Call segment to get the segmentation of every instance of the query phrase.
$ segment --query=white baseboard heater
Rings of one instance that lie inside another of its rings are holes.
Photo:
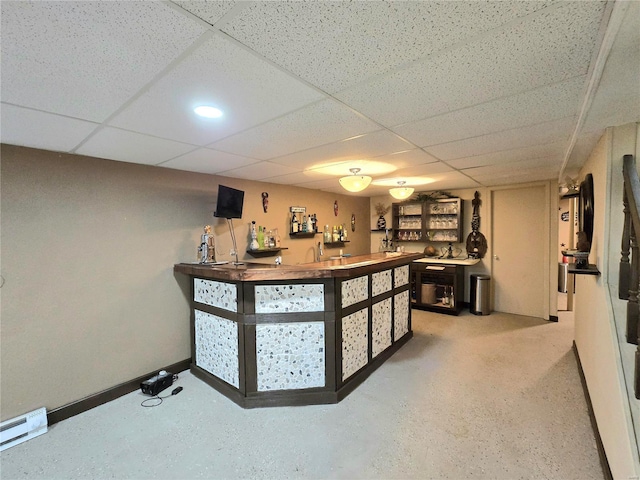
[[[47,417],[45,408],[41,408],[28,413],[0,423],[0,451],[1,451],[35,437],[47,432]]]

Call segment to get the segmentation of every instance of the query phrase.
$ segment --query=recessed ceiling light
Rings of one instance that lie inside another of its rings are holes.
[[[223,113],[220,109],[210,106],[199,106],[194,109],[194,112],[198,115],[207,118],[217,118],[222,117]]]

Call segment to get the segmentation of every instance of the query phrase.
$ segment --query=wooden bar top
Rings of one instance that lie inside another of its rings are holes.
[[[413,261],[424,256],[420,253],[380,252],[337,259],[296,265],[281,265],[245,262],[236,266],[232,262],[221,264],[182,263],[174,265],[174,272],[180,273],[202,278],[236,281],[288,280],[297,279],[343,277],[357,276],[381,270],[411,263]]]

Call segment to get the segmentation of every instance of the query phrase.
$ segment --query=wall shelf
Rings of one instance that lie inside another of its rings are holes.
[[[247,250],[248,254],[254,257],[260,257],[271,256],[276,254],[282,250],[286,250],[289,248],[285,247],[278,247],[276,248],[268,248],[256,250]]]
[[[297,233],[289,233],[290,238],[311,238],[317,234],[319,232],[299,232]]]
[[[568,269],[568,273],[573,274],[590,275],[594,275],[599,276],[600,272],[595,264],[589,264],[584,268],[578,268],[575,263],[569,263]]]
[[[324,245],[330,248],[333,247],[337,247],[344,246],[345,243],[349,243],[349,240],[344,240],[346,241],[330,242],[325,242]]]

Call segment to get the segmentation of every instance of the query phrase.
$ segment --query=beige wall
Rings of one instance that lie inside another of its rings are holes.
[[[0,290],[1,336],[1,412],[3,420],[42,406],[54,409],[189,357],[188,279],[173,273],[174,263],[196,260],[196,251],[203,225],[211,224],[216,235],[218,259],[230,259],[231,241],[226,221],[212,218],[219,182],[246,191],[243,219],[234,221],[241,259],[252,260],[246,253],[250,220],[270,228],[278,228],[282,239],[284,264],[312,262],[319,235],[311,239],[290,239],[288,235],[288,210],[291,205],[306,206],[309,212],[317,214],[320,224],[350,223],[351,213],[356,213],[357,227],[344,251],[352,254],[369,253],[369,199],[328,193],[295,187],[248,181],[3,145],[1,153],[1,218],[2,276],[5,282]],[[268,212],[263,213],[261,194],[267,190],[270,200]],[[334,199],[339,203],[339,216],[333,216]],[[258,261],[273,262],[273,256]]]
[[[636,150],[636,125],[612,128],[603,136],[580,172],[580,181],[589,173],[593,174],[594,186],[594,237],[589,261],[598,266],[601,276],[576,275],[576,291],[574,299],[575,323],[575,340],[591,399],[599,430],[614,478],[636,478],[640,470],[637,447],[633,435],[629,404],[622,375],[621,360],[613,314],[610,291],[617,295],[617,264],[619,260],[622,225],[622,184],[617,177],[621,177],[621,154],[632,153]]]

